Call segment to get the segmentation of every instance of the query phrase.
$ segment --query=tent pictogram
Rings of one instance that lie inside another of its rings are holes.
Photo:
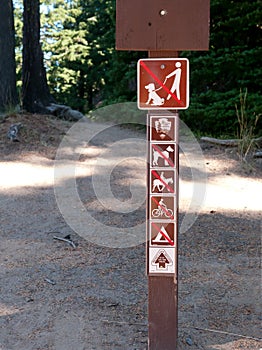
[[[174,244],[174,243],[169,236],[164,226],[161,226],[161,227],[157,235],[153,240],[152,238],[152,243],[158,243],[156,244],[163,243],[168,243],[172,245]]]
[[[163,246],[174,247],[175,245],[175,240],[174,242],[175,236],[175,227],[173,222],[166,223],[164,222],[157,222],[151,221],[150,234],[150,242],[151,246]]]

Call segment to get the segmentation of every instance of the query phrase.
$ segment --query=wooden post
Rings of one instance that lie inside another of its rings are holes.
[[[148,276],[148,325],[149,329],[148,334],[148,350],[177,350],[178,326],[178,276],[177,241],[177,236],[174,240],[176,241],[175,252],[175,274],[172,276]],[[174,58],[178,57],[178,51],[149,51],[149,58],[164,58],[169,57]],[[175,188],[176,204],[177,216],[178,219],[178,173],[177,172]],[[176,140],[177,146],[178,144],[178,112],[175,125]],[[176,168],[178,172],[178,146],[175,149],[176,154],[175,155],[177,167]],[[148,141],[150,145],[150,123],[148,123]],[[177,235],[178,229],[177,219],[175,225],[175,235]],[[149,213],[147,219],[149,223]],[[148,180],[149,187],[150,186],[149,182],[150,176]],[[148,165],[150,164],[150,159]]]
[[[183,1],[177,0],[165,2],[158,0],[116,0],[116,50],[149,51],[149,58],[161,58],[166,60],[178,57],[178,51],[199,50],[208,50],[209,42],[209,24],[210,0],[191,0]],[[150,158],[154,152],[150,144],[150,138],[152,127],[152,116],[157,112],[157,108],[150,108],[154,111],[149,114],[148,133],[148,194],[147,229],[148,234],[147,247],[147,261],[149,295],[148,302],[149,326],[149,350],[176,350],[178,327],[178,282],[177,259],[177,237],[172,236],[175,243],[175,252],[166,244],[162,251],[159,243],[161,236],[166,237],[162,230],[169,232],[163,221],[163,230],[160,220],[160,226],[157,230],[160,235],[156,237],[156,228],[153,235],[152,225],[157,226],[157,220],[153,219],[152,207],[156,210],[160,202],[161,194],[156,195],[152,189],[152,179],[161,178],[162,169],[155,169]],[[164,88],[165,83],[155,75],[154,68],[150,71],[144,62],[140,62],[144,70],[138,88],[138,108],[146,110],[149,103],[146,90],[152,89],[152,84],[154,80],[161,86],[156,90],[150,90],[156,93],[162,89],[168,93],[167,99],[162,101],[165,105],[165,109],[171,110],[188,108],[189,99],[188,88],[185,77],[181,89],[185,93],[184,98],[175,98],[172,102],[176,101],[175,105],[170,104],[170,92]],[[178,137],[176,140],[175,155],[176,159],[176,183],[174,187],[175,191],[177,217],[178,217]],[[161,145],[161,141],[154,142],[154,146],[162,158],[167,154]],[[174,264],[170,269],[158,274],[168,260],[171,260]],[[158,117],[160,121],[169,123],[169,119],[165,115],[163,111],[159,112]],[[162,106],[156,94],[151,99],[156,101],[155,106]],[[175,124],[176,132],[178,135],[178,125],[179,117],[176,113]],[[186,63],[181,60],[179,67],[185,71]],[[174,231],[177,236],[177,218],[174,224]],[[168,251],[172,253],[172,259],[169,259]],[[151,74],[150,81],[144,78]],[[170,174],[174,170],[165,172]],[[166,63],[162,63],[163,69]],[[153,124],[159,121],[153,120]]]

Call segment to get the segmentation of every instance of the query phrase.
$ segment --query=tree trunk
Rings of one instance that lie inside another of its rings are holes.
[[[37,113],[45,112],[45,106],[49,105],[49,103],[54,101],[50,94],[47,82],[46,73],[43,61],[43,54],[40,42],[40,23],[39,0],[24,0],[23,24],[24,22],[23,31],[23,55],[22,84],[22,98],[23,108],[29,112],[39,112]]]
[[[0,21],[0,110],[5,110],[9,108],[18,104],[18,99],[16,87],[15,50],[15,37],[14,26],[13,7],[12,0],[1,0]]]

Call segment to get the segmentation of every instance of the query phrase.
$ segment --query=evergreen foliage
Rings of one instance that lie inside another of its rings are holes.
[[[87,112],[99,106],[119,102],[136,101],[136,63],[139,58],[147,57],[147,52],[128,52],[115,50],[115,0],[42,0],[41,40],[44,53],[50,90],[55,99],[83,112]],[[238,122],[236,114],[235,105],[239,103],[239,92],[247,90],[246,111],[250,118],[255,120],[257,115],[261,112],[261,99],[259,95],[261,88],[261,78],[260,59],[262,51],[261,46],[261,25],[259,0],[211,0],[210,46],[210,50],[205,52],[181,52],[180,57],[188,57],[190,61],[190,106],[188,110],[181,112],[181,116],[191,128],[210,135],[231,135],[236,133]],[[16,8],[17,54],[21,49],[19,17],[19,8]],[[257,131],[261,124],[257,123]]]
[[[260,58],[262,53],[261,42],[261,22],[259,1],[234,0],[234,1],[211,0],[210,46],[210,50],[206,52],[185,52],[181,55],[189,58],[191,67],[191,79],[190,83],[191,93],[191,100],[189,109],[181,114],[188,125],[202,132],[217,135],[229,135],[237,132],[238,121],[236,115],[235,106],[239,101],[240,90],[247,90],[247,100],[246,111],[251,120],[255,120],[257,115],[261,113],[262,102],[260,96],[262,76],[261,77]]]

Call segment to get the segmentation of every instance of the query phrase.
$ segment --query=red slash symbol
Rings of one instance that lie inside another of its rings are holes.
[[[180,105],[182,105],[182,104],[181,100],[178,99],[176,95],[172,93],[170,89],[160,81],[158,77],[149,69],[143,61],[140,61],[140,65],[146,70],[149,75],[151,75],[151,76],[168,94],[169,95]]]
[[[174,167],[174,163],[172,162],[168,156],[169,156],[169,152],[167,151],[174,152],[174,149],[170,146],[169,145],[165,151],[163,151],[156,146],[157,145],[152,144],[153,150],[154,148],[153,155],[153,166],[157,166],[158,164],[158,160],[159,156],[165,160],[165,165],[169,165],[172,167]]]
[[[165,178],[163,174],[162,174],[159,176],[157,172],[153,170],[152,173],[156,178],[157,179],[153,180],[153,185],[152,192],[156,190],[156,189],[160,192],[164,190],[166,187],[169,192],[174,193],[174,189],[169,186],[169,182],[171,184],[173,184],[173,179],[172,177],[168,178]]]
[[[174,246],[174,241],[172,241],[167,232],[163,226],[162,226],[161,230],[155,223],[152,222],[152,226],[153,226],[157,229],[158,233],[157,237],[152,241],[158,241],[156,242],[160,243],[162,242],[158,239],[158,235],[162,235],[163,239],[164,237],[163,244],[166,241],[167,242],[172,246]]]

